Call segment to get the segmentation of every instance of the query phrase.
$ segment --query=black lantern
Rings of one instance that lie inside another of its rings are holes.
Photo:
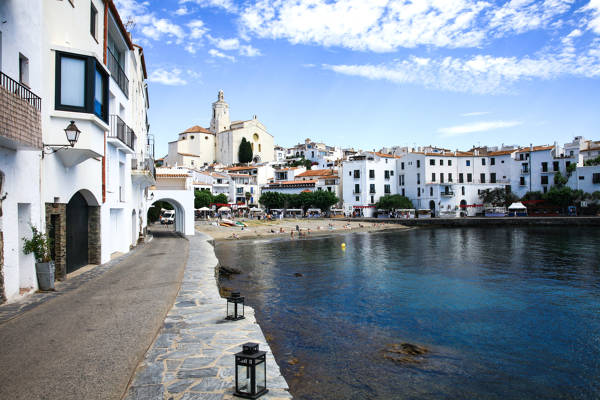
[[[227,298],[227,315],[226,319],[236,321],[234,320],[239,320],[244,319],[244,297],[240,296],[240,292],[232,292],[230,297]]]
[[[244,398],[255,399],[267,393],[266,382],[266,352],[260,351],[258,343],[247,343],[243,345],[243,350],[235,354],[235,364],[236,368],[235,379],[235,396]]]
[[[67,137],[68,142],[69,142],[72,148],[75,144],[78,140],[79,135],[81,132],[76,126],[74,121],[72,120],[71,120],[69,125],[64,130]]]

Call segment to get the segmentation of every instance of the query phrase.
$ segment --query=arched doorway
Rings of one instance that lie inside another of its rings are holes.
[[[431,211],[431,215],[434,216],[435,216],[435,202],[434,200],[430,200],[429,205],[429,207]]]
[[[88,247],[88,220],[89,216],[88,211],[88,204],[82,193],[78,192],[73,195],[66,207],[66,272],[70,273],[88,264],[89,260]]]
[[[162,225],[163,230],[172,230],[184,234],[186,233],[185,227],[186,219],[186,212],[185,208],[181,204],[181,203],[171,198],[162,198],[155,201],[152,205],[152,207],[158,207],[162,209],[169,210],[169,208],[163,203],[167,203],[172,209],[174,213],[173,221],[165,224],[161,224],[160,219],[156,222]],[[151,215],[149,213],[148,217],[150,222]],[[193,216],[193,208],[191,212]]]
[[[467,203],[464,199],[460,201],[460,215],[463,216],[467,216]]]

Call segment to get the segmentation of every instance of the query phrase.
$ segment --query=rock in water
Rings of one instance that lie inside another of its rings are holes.
[[[219,272],[225,275],[240,274],[241,274],[241,270],[237,269],[237,268],[225,266],[221,265],[219,268]]]
[[[303,277],[303,274],[301,273],[294,273],[294,276],[297,277]]]
[[[383,357],[392,361],[403,364],[412,363],[418,363],[424,361],[422,356],[429,353],[429,349],[425,347],[409,343],[397,343],[389,346],[383,350]]]

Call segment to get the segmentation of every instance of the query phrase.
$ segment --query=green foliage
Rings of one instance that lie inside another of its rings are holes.
[[[600,165],[600,156],[595,157],[597,158],[586,160],[584,164],[586,166],[593,166]],[[570,164],[573,165],[575,164]]]
[[[554,186],[543,196],[545,200],[550,203],[560,207],[565,208],[573,203],[576,197],[580,194],[579,191],[575,191],[567,186],[560,187]]]
[[[51,261],[50,249],[52,245],[51,240],[47,235],[39,231],[36,227],[32,225],[31,227],[32,233],[32,238],[30,239],[24,237],[23,240],[24,242],[23,251],[25,255],[33,253],[35,259],[37,263],[47,262]]]
[[[318,208],[322,211],[328,211],[332,205],[336,204],[339,200],[333,192],[325,191],[317,191],[313,192],[305,192],[298,194],[284,194],[277,192],[264,192],[258,202],[269,210],[276,208],[299,208],[303,209],[312,208]]]
[[[514,202],[518,200],[518,197],[511,192],[506,191],[504,188],[496,188],[494,189],[487,189],[483,190],[479,196],[484,204],[490,204],[497,207],[501,206],[508,207]]]
[[[526,194],[520,199],[523,201],[529,201],[542,200],[543,196],[543,193],[539,191],[531,191],[531,192],[524,193]]]
[[[561,187],[562,187],[567,184],[568,179],[561,174],[560,172],[556,172],[554,176],[554,185],[560,188]]]
[[[389,210],[396,209],[413,209],[414,207],[411,201],[407,197],[397,194],[393,195],[387,195],[380,197],[379,201],[375,205],[377,209]]]
[[[214,198],[210,191],[206,190],[196,190],[195,192],[194,207],[196,209],[204,207],[209,207],[211,203],[213,203]]]
[[[213,197],[213,203],[224,204],[228,203],[228,197],[226,194],[222,193]]]
[[[574,163],[572,163],[568,165],[566,169],[567,173],[568,176],[570,177],[572,173],[576,171],[577,165]],[[598,158],[600,164],[600,155]]]
[[[253,152],[252,148],[251,143],[244,138],[243,137],[239,147],[238,154],[238,158],[240,163],[248,163],[252,161],[253,156]]]
[[[310,170],[312,167],[312,163],[311,161],[306,159],[302,156],[300,160],[295,160],[288,164],[292,167],[296,167],[303,166],[308,170]]]
[[[246,192],[245,195],[246,203],[247,205],[249,201],[252,196],[253,195],[249,192]]]

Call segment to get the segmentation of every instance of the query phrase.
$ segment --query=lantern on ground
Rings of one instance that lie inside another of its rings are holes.
[[[235,354],[235,396],[244,398],[255,399],[267,393],[266,382],[266,351],[259,351],[259,345],[256,343],[247,343],[243,345],[243,350]]]
[[[237,320],[244,319],[244,297],[240,296],[240,292],[232,292],[230,297],[227,298],[227,314],[226,319],[231,320]]]

